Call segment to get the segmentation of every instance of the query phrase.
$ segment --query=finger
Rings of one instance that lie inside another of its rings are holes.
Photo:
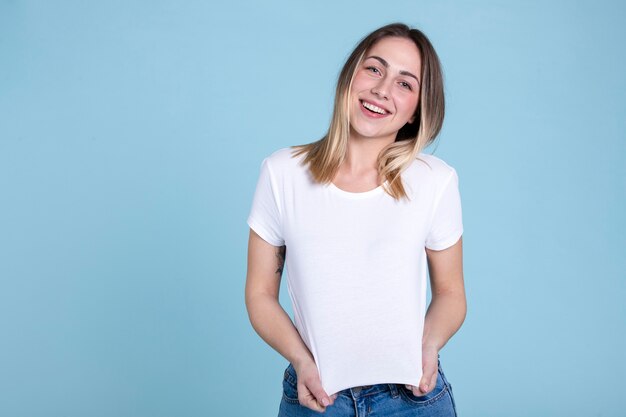
[[[300,403],[306,407],[315,411],[319,412],[323,412],[325,411],[325,407],[321,406],[320,404],[313,394],[310,394],[306,396],[305,395],[304,399],[300,400]]]
[[[420,382],[419,389],[421,392],[421,396],[431,391],[434,387],[436,383],[437,372],[437,368],[430,365],[427,365],[425,368]]]
[[[405,384],[405,388],[411,391],[414,396],[421,396],[422,394],[416,386]]]
[[[326,406],[331,405],[332,401],[331,399],[321,387],[320,388],[315,390],[314,394],[318,401],[323,410]]]
[[[430,386],[430,390],[432,390],[435,388],[437,381],[438,374],[437,369],[433,374],[431,378],[429,386]]]
[[[334,395],[328,396],[329,400],[329,405],[333,405],[337,397],[337,394],[332,394]]]
[[[330,398],[323,388],[319,379],[315,379],[317,380],[312,381],[308,387],[311,393],[314,395],[318,402],[320,407],[323,409],[327,406],[331,404],[331,400]]]
[[[298,391],[299,395],[298,397],[300,404],[315,411],[320,412],[324,412],[326,407],[321,406],[317,399],[306,386],[303,384],[298,387]]]

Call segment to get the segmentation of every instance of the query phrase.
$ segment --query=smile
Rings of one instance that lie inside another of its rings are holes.
[[[373,112],[383,115],[388,113],[386,110],[372,104],[365,101],[361,101],[363,107]]]

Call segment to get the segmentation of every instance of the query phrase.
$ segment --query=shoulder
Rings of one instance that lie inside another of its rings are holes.
[[[402,173],[402,181],[409,196],[416,196],[416,201],[432,201],[445,189],[452,179],[456,178],[456,171],[452,166],[442,159],[433,155],[424,153],[419,153],[414,160]]]
[[[294,155],[295,149],[292,147],[285,147],[276,150],[264,158],[263,163],[271,173],[272,175],[277,177],[287,175],[287,176],[292,175],[299,169],[299,162],[303,157],[302,155],[296,156]]]
[[[408,169],[421,178],[429,178],[436,182],[444,182],[448,180],[453,176],[456,175],[456,169],[451,165],[442,159],[431,154],[419,153],[415,160]]]
[[[264,159],[268,160],[273,166],[279,166],[292,163],[295,161],[296,157],[293,156],[294,148],[290,147],[285,147],[276,150],[270,154]]]

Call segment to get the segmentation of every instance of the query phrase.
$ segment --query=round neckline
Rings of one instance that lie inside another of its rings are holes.
[[[383,185],[387,184],[387,181],[385,181],[379,186],[373,189],[367,191],[361,192],[352,192],[341,189],[338,187],[331,181],[327,187],[336,193],[345,197],[356,199],[365,198],[372,196],[377,195],[384,191]]]

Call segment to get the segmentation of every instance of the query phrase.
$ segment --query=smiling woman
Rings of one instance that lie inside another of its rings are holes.
[[[420,74],[421,62],[420,53],[415,43],[408,39],[397,37],[385,37],[372,46],[361,64],[355,73],[351,89],[351,106],[350,117],[353,140],[376,139],[386,142],[394,142],[397,133],[404,125],[413,123],[419,99],[419,79],[414,74]]]
[[[369,190],[384,182],[388,193],[395,198],[407,197],[401,177],[402,172],[413,163],[423,149],[432,143],[439,133],[443,123],[445,108],[442,71],[439,59],[430,41],[422,32],[402,24],[391,24],[378,29],[367,36],[357,45],[342,68],[336,88],[335,107],[328,132],[320,141],[294,147],[296,155],[305,154],[305,160],[315,181],[322,183],[332,182],[357,191]],[[364,106],[376,106],[379,110],[376,115],[372,112],[365,113]],[[369,115],[369,123],[359,123],[358,116],[363,120],[363,115]],[[363,141],[364,135],[371,136],[381,135],[375,140]],[[394,114],[386,114],[396,111],[395,104],[402,111],[401,118]],[[375,124],[373,119],[383,119],[381,123]],[[359,127],[368,130],[360,133]],[[389,118],[394,122],[389,127]]]
[[[461,325],[465,317],[466,307],[462,267],[462,210],[456,170],[438,157],[421,152],[440,132],[445,112],[441,68],[433,46],[423,33],[400,23],[384,26],[365,37],[350,55],[339,76],[332,120],[326,136],[312,143],[277,150],[263,160],[248,222],[250,227],[246,292],[246,304],[253,328],[271,346],[289,361],[284,377],[279,417],[317,415],[320,410],[331,416],[355,416],[367,412],[390,415],[456,416],[452,389],[443,372],[439,352]],[[294,313],[294,323],[279,304],[278,295],[284,266]],[[432,298],[426,314],[426,294],[428,274],[431,280]]]

